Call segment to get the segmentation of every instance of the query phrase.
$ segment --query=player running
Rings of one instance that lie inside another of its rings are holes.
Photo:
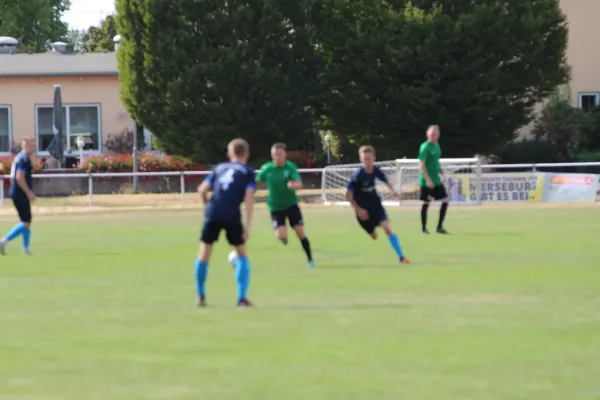
[[[32,163],[29,156],[35,151],[35,143],[29,139],[22,140],[22,150],[14,159],[11,169],[11,181],[9,194],[17,211],[19,218],[21,222],[14,226],[0,242],[0,254],[5,255],[7,243],[15,239],[21,235],[25,254],[31,254],[30,249],[31,227],[32,220],[31,203],[36,197],[32,190]]]
[[[398,236],[392,232],[388,218],[380,197],[377,192],[375,185],[376,179],[378,179],[386,184],[391,192],[400,200],[400,196],[396,191],[383,172],[375,165],[375,152],[373,146],[361,146],[359,150],[359,154],[362,166],[353,173],[351,180],[347,187],[345,197],[351,204],[355,210],[358,221],[362,228],[371,236],[373,240],[377,239],[376,227],[381,226],[384,230],[388,237],[390,244],[394,250],[400,262],[405,264],[410,262],[403,254]]]
[[[420,198],[423,202],[421,210],[422,234],[429,234],[427,227],[427,216],[429,205],[432,200],[442,200],[436,232],[442,234],[448,234],[443,225],[449,203],[449,199],[442,180],[443,176],[443,172],[440,167],[441,149],[439,144],[440,130],[439,125],[430,125],[427,130],[427,141],[421,144],[419,151],[420,169],[420,180],[421,193]]]
[[[275,232],[276,238],[286,245],[288,244],[286,221],[287,220],[299,239],[306,254],[310,268],[315,266],[313,259],[309,240],[306,236],[304,229],[304,223],[301,211],[298,205],[296,190],[301,189],[303,185],[302,181],[295,164],[287,159],[286,145],[282,143],[277,143],[272,146],[271,151],[272,161],[267,163],[262,166],[257,176],[257,180],[266,183],[269,192],[268,197],[268,204],[271,215],[272,222]]]
[[[248,239],[252,221],[254,202],[254,195],[256,188],[254,170],[246,164],[249,157],[249,146],[247,142],[241,139],[235,139],[228,144],[228,154],[230,162],[218,164],[198,188],[202,202],[205,206],[205,217],[202,232],[198,258],[195,264],[195,272],[198,298],[197,305],[202,307],[206,305],[205,283],[207,275],[208,265],[214,243],[218,240],[221,230],[225,230],[228,243],[234,247],[238,255],[236,263],[236,277],[238,292],[238,306],[243,307],[253,306],[247,296],[250,280],[250,265],[247,255],[245,243]],[[246,221],[245,228],[242,222],[240,207],[243,201],[246,205]],[[208,192],[212,190],[213,194],[209,201]]]

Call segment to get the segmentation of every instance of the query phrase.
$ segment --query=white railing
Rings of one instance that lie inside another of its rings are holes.
[[[33,179],[64,179],[87,178],[88,182],[88,188],[89,206],[92,207],[93,203],[93,196],[94,178],[117,178],[140,177],[179,177],[180,183],[180,196],[183,201],[185,198],[186,190],[185,177],[190,176],[203,176],[208,175],[211,171],[174,171],[172,172],[147,172],[105,173],[74,173],[52,174],[34,174]],[[513,169],[518,168],[527,169],[531,169],[532,172],[536,172],[538,168],[554,168],[577,167],[600,167],[600,162],[581,162],[577,163],[548,163],[510,164],[481,164],[482,170],[497,169]],[[10,175],[0,175],[0,207],[4,207],[5,196],[4,179],[10,179]],[[322,173],[324,168],[309,168],[297,170],[301,173]]]

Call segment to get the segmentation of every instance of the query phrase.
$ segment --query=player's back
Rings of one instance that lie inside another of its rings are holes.
[[[20,171],[25,173],[25,179],[28,186],[31,190],[33,184],[32,179],[32,164],[30,159],[26,152],[19,152],[13,161],[11,168],[11,182],[9,192],[10,198],[25,197],[27,196],[25,194],[18,184],[17,179],[17,172]]]
[[[216,221],[238,221],[241,217],[240,206],[244,201],[246,190],[250,187],[255,189],[255,174],[253,169],[247,165],[235,162],[226,162],[216,166],[209,177],[207,178],[213,189],[213,194],[206,207],[205,216],[207,220]]]

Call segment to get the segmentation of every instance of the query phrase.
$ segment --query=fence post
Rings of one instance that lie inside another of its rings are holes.
[[[5,197],[4,182],[4,175],[2,175],[0,179],[1,180],[0,185],[0,208],[4,208]]]
[[[180,176],[180,190],[181,200],[183,201],[185,197],[185,178],[184,171],[181,171]]]
[[[89,204],[90,209],[93,205],[93,177],[91,173],[89,173],[88,176],[88,186]]]
[[[534,173],[537,172],[536,166],[535,162],[533,165],[532,163],[532,170]]]

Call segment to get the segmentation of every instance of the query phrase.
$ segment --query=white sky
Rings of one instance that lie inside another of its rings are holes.
[[[83,29],[87,30],[91,26],[95,26],[106,16],[115,12],[115,0],[71,0],[71,6],[70,10],[64,14],[64,20],[69,24],[70,28],[82,30]]]

